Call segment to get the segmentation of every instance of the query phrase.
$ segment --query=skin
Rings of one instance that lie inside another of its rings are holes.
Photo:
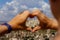
[[[43,29],[47,28],[45,29],[52,29],[57,30],[58,28],[57,24],[58,25],[57,21],[51,20],[48,18],[43,14],[42,13],[40,10],[33,10],[31,15],[30,12],[26,10],[27,11],[25,11],[21,13],[16,15],[12,20],[8,22],[9,26],[10,24],[13,30],[28,30],[34,32],[37,30]],[[29,28],[25,26],[26,19],[29,17],[34,18],[32,17],[37,16],[38,20],[42,23],[41,24],[33,29]],[[9,30],[8,29],[5,25],[0,25],[0,34],[5,33]],[[42,28],[42,24],[43,25],[46,24],[48,26],[44,27],[44,25]],[[43,21],[43,19],[44,19],[44,20]],[[3,27],[4,27],[4,28],[3,29]]]
[[[35,27],[32,32],[34,32],[41,29],[51,29],[58,30],[58,24],[56,20],[54,19],[50,19],[44,15],[41,11],[37,9],[38,10],[33,10],[32,12],[32,16],[36,16],[40,22],[40,25]]]
[[[22,12],[21,14],[17,14],[12,20],[8,22],[9,26],[10,24],[12,28],[12,30],[20,30],[18,29],[22,30],[26,30],[31,31],[32,29],[25,26],[25,22],[27,18],[28,18],[30,14],[29,11],[25,10],[27,11]],[[5,25],[0,25],[0,34],[5,33],[9,30],[8,29]]]

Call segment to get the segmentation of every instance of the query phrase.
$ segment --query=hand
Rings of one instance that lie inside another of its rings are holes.
[[[29,11],[25,10],[27,11],[25,11],[21,13],[16,16],[9,22],[7,23],[11,25],[13,30],[19,29],[26,30],[30,30],[31,32],[32,29],[25,26],[25,23],[30,14]]]
[[[58,24],[56,20],[51,20],[47,17],[39,10],[33,10],[32,15],[31,13],[32,17],[37,16],[38,20],[40,21],[40,25],[35,27],[32,32],[35,32],[36,30],[45,29],[58,29]]]

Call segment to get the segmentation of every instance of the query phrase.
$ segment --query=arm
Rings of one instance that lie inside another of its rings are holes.
[[[19,29],[23,30],[27,30],[31,31],[33,29],[26,27],[24,23],[25,23],[27,19],[30,14],[29,11],[25,10],[27,11],[25,11],[21,14],[17,14],[12,20],[7,23],[10,25],[11,25],[12,30],[21,30]],[[0,34],[6,33],[8,30],[7,26],[3,25],[0,25]]]
[[[47,17],[43,14],[41,15],[42,14],[38,14],[37,16],[39,20],[41,23],[42,26],[44,23],[44,28],[46,24],[46,28],[51,29],[58,30],[58,24],[56,20],[57,19],[51,19]]]
[[[0,25],[0,35],[3,34],[8,33],[8,27],[5,25]],[[12,30],[16,30],[17,29],[13,27],[15,27],[18,27],[14,25],[14,26],[13,25],[11,21],[10,20],[11,24],[9,22],[7,23],[11,26]]]
[[[58,30],[59,26],[58,28],[58,21],[57,23],[56,19],[48,19],[50,20],[47,27],[50,29]],[[51,21],[51,25],[50,23]]]
[[[44,28],[52,29],[57,30],[58,28],[58,24],[56,20],[55,19],[51,19],[46,16],[39,10],[34,10],[32,15],[34,16],[38,16],[37,17],[40,22],[40,26]]]
[[[0,34],[7,32],[8,28],[6,26],[2,25],[0,25]]]

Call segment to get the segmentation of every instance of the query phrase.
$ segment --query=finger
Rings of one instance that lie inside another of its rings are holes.
[[[23,11],[21,15],[25,17],[26,19],[30,14],[31,13],[27,10],[24,11],[24,13]]]
[[[33,9],[31,16],[37,16],[40,12],[40,10],[39,9],[35,9],[34,11]]]
[[[30,16],[30,12],[27,10],[25,11],[21,14],[21,18],[23,18],[22,21],[26,21],[29,16]]]
[[[31,27],[27,27],[26,30],[31,31],[32,31],[32,28]]]
[[[12,22],[12,23],[16,24],[20,24],[24,22],[25,22],[25,21],[28,17],[30,13],[29,12],[28,10],[25,11],[20,14],[18,14],[11,20]]]
[[[41,21],[45,18],[45,16],[41,11],[37,9],[38,10],[33,10],[31,15],[32,17],[37,16],[38,20]]]
[[[32,18],[36,15],[32,14],[29,14],[31,15],[28,17]]]
[[[23,26],[19,25],[17,28],[21,30],[33,31],[32,30],[32,28],[30,27]]]
[[[42,27],[38,26],[36,27],[31,31],[34,32],[41,29],[41,28]]]

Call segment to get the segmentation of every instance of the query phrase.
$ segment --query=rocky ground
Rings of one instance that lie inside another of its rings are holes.
[[[37,31],[34,33],[27,31],[23,31],[19,30],[21,31],[13,31],[10,33],[9,34],[5,34],[5,35],[0,37],[0,40],[50,40],[54,38],[55,34],[54,32],[49,32],[49,33],[45,30],[41,30]]]

